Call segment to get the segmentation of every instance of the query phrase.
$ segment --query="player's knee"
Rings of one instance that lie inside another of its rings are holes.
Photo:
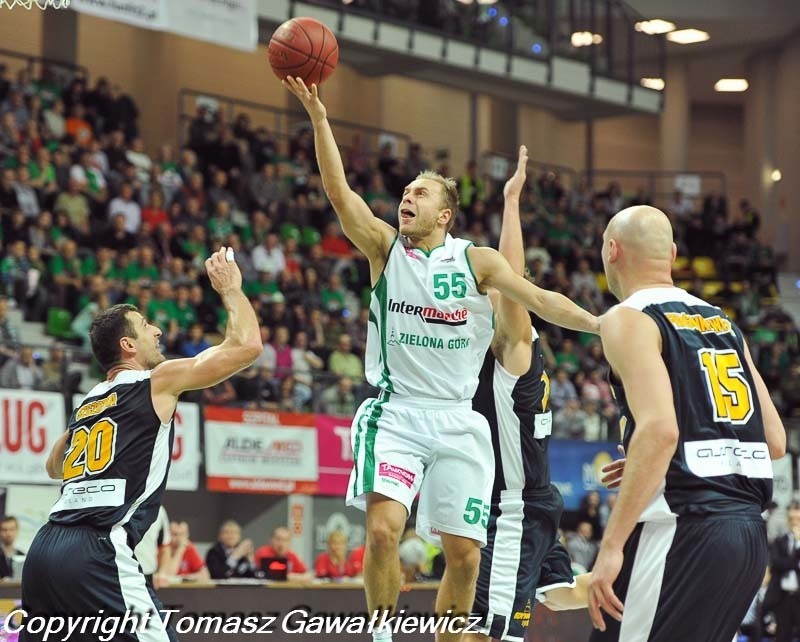
[[[471,546],[463,546],[449,552],[446,556],[446,568],[451,572],[465,579],[477,577],[481,558],[480,548]]]
[[[398,550],[401,533],[401,529],[394,527],[390,522],[380,519],[372,519],[368,525],[367,530],[367,545],[371,553],[380,555],[390,552],[395,552]]]

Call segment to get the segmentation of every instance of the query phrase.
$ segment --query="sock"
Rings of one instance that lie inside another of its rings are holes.
[[[390,628],[386,627],[382,627],[374,630],[372,634],[373,642],[392,642],[392,633]]]

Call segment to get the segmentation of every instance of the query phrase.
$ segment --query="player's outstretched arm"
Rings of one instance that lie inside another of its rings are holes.
[[[151,376],[152,395],[158,412],[160,406],[165,409],[162,419],[171,415],[177,397],[184,391],[213,386],[252,364],[262,352],[259,323],[251,304],[242,291],[242,276],[230,250],[231,261],[227,261],[228,248],[223,247],[204,262],[213,289],[219,294],[228,316],[225,338],[221,344],[205,350],[193,358],[165,361],[154,369]]]
[[[581,308],[565,296],[539,288],[514,272],[506,259],[495,249],[483,247],[468,247],[467,253],[480,288],[495,287],[503,295],[524,306],[546,321],[573,330],[599,334],[599,319]]]
[[[301,78],[286,77],[281,83],[300,100],[310,117],[314,131],[316,155],[325,191],[338,216],[345,234],[369,260],[374,274],[382,271],[390,247],[397,233],[390,225],[374,216],[372,212],[362,198],[349,187],[338,147],[329,124],[325,107],[319,98],[317,84],[312,84],[310,90]]]
[[[528,160],[527,149],[524,145],[520,147],[516,171],[504,186],[504,208],[499,247],[499,252],[509,263],[513,271],[520,276],[524,275],[525,260],[519,209],[520,195],[526,181],[526,168]],[[517,364],[509,364],[514,359],[515,349],[523,346],[527,352],[518,359],[526,371],[530,364],[531,325],[527,309],[508,297],[501,295],[498,299],[496,309],[495,346],[495,354],[507,369]]]
[[[756,391],[760,406],[765,435],[771,459],[779,459],[786,454],[786,432],[781,418],[773,402],[765,383],[753,361],[748,346],[743,340],[746,360],[756,386]]]
[[[572,587],[560,587],[544,592],[545,600],[542,604],[552,611],[571,610],[587,608],[588,602],[588,588],[592,575],[591,573],[584,573],[575,577],[575,585]]]
[[[623,547],[642,513],[652,500],[664,478],[678,443],[679,433],[670,377],[661,355],[660,333],[654,321],[638,310],[617,306],[602,318],[601,337],[605,355],[614,372],[622,381],[631,412],[636,422],[636,429],[629,445],[618,499],[605,530],[589,587],[589,612],[594,625],[601,630],[606,630],[600,610],[619,620],[622,616],[622,605],[614,593],[612,586],[621,569],[623,558]]]

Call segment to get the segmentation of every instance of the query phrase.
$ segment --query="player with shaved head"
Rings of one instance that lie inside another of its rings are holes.
[[[612,369],[612,383],[620,410],[626,461],[619,497],[605,531],[589,588],[589,610],[595,629],[591,642],[672,642],[679,640],[730,642],[762,581],[768,559],[765,524],[761,516],[772,496],[772,459],[784,456],[786,440],[783,424],[750,355],[741,332],[724,311],[672,285],[671,270],[676,253],[670,222],[662,212],[646,205],[624,209],[613,217],[603,235],[602,259],[611,291],[621,302],[602,318],[601,334],[604,350]]]

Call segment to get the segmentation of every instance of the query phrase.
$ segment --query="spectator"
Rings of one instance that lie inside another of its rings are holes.
[[[41,210],[37,193],[30,181],[30,172],[27,166],[21,166],[17,172],[17,181],[14,185],[14,188],[18,205],[25,215],[26,219],[35,219]]]
[[[77,146],[87,150],[93,138],[93,134],[91,126],[85,117],[86,111],[84,107],[81,103],[77,103],[72,108],[70,117],[66,119],[65,128],[66,134],[71,137]]]
[[[109,219],[113,219],[117,214],[123,214],[125,221],[125,230],[134,235],[138,233],[142,220],[142,215],[140,206],[133,198],[133,188],[131,184],[127,182],[122,184],[119,196],[111,200],[108,207]]]
[[[83,233],[88,233],[90,208],[88,199],[85,194],[81,192],[81,186],[77,180],[70,178],[68,182],[68,191],[60,193],[56,199],[54,206],[56,212],[61,211],[65,212],[72,227]]]
[[[328,363],[328,368],[332,373],[358,380],[361,380],[363,376],[363,365],[360,357],[352,353],[351,337],[347,334],[343,334],[338,337],[337,348],[331,354]]]
[[[478,169],[476,161],[471,160],[467,163],[465,173],[458,179],[458,186],[461,206],[467,211],[471,209],[474,202],[486,200],[486,187],[484,182],[478,175]]]
[[[593,526],[589,521],[580,521],[576,532],[568,535],[566,546],[572,560],[586,569],[590,571],[593,565],[597,555],[598,549],[597,543],[594,539]]]
[[[320,579],[340,579],[348,575],[347,558],[347,539],[343,532],[339,530],[335,530],[328,536],[326,552],[321,553],[317,556],[314,566],[315,576]]]
[[[555,378],[551,380],[550,399],[550,403],[554,411],[562,409],[569,400],[577,400],[578,396],[574,385],[568,377],[567,371],[562,368],[557,368]]]
[[[277,363],[277,357],[276,352],[271,340],[272,331],[269,325],[261,325],[260,329],[262,344],[262,352],[256,361],[254,365],[260,368],[268,368],[271,370],[275,370]]]
[[[313,382],[312,371],[321,370],[324,366],[322,359],[308,348],[308,336],[305,331],[301,330],[295,334],[294,341],[294,345],[292,349],[292,365],[297,387],[300,392],[304,397],[304,404],[308,403],[311,399]]]
[[[792,502],[787,511],[789,532],[777,538],[770,547],[770,568],[771,576],[770,585],[765,599],[774,609],[777,627],[775,642],[791,642],[793,638],[793,631],[800,626],[800,504]]]
[[[207,341],[203,335],[203,326],[198,323],[193,323],[189,328],[189,333],[186,339],[181,346],[181,356],[186,357],[195,357],[203,351],[211,347],[211,344]]]
[[[152,161],[144,149],[144,143],[141,138],[136,138],[132,141],[130,149],[126,151],[125,155],[127,162],[135,168],[135,175],[138,182],[142,184],[148,184],[150,180],[150,174],[152,167]]]
[[[573,375],[579,371],[581,367],[581,360],[575,349],[575,343],[570,339],[563,339],[561,349],[557,351],[555,355],[557,368],[565,370],[568,373]]]
[[[211,579],[253,578],[256,571],[253,542],[249,539],[242,539],[240,526],[235,520],[227,520],[221,525],[217,542],[208,552],[206,556],[206,563]]]
[[[366,547],[364,544],[353,549],[348,557],[346,565],[346,574],[350,577],[360,577],[363,573],[363,563]]]
[[[279,384],[274,374],[274,369],[267,367],[260,367],[258,371],[257,401],[260,408],[270,410],[277,410],[279,406],[280,396]]]
[[[0,387],[6,388],[30,390],[41,389],[44,378],[41,370],[34,360],[33,355],[33,349],[28,346],[22,346],[19,351],[19,357],[10,359],[4,364],[0,370]]]
[[[250,196],[254,206],[261,209],[266,209],[273,203],[279,202],[287,200],[287,191],[285,187],[285,183],[278,177],[277,166],[271,163],[264,163],[260,172],[252,176],[249,183]]]
[[[202,558],[199,554],[195,546],[190,540],[190,536],[188,523],[184,521],[171,521],[170,526],[170,550],[171,558],[166,570],[166,574],[171,577],[177,576],[186,581],[208,581],[210,577],[209,572]]]
[[[288,566],[288,579],[292,580],[307,579],[309,576],[308,569],[301,559],[290,549],[291,541],[291,534],[287,527],[279,527],[273,530],[270,544],[260,547],[255,554],[255,563],[257,568],[260,568],[263,560],[271,558],[285,558]]]
[[[56,140],[62,140],[67,133],[64,105],[63,100],[57,99],[51,106],[43,111],[43,115],[44,123],[47,129]]]
[[[320,412],[325,414],[349,417],[354,416],[357,406],[353,389],[353,382],[349,377],[343,376],[338,379],[337,383],[325,389],[320,398]]]
[[[7,515],[0,518],[0,544],[2,547],[0,551],[0,579],[6,578],[21,579],[15,576],[15,571],[17,566],[22,560],[25,553],[16,547],[15,543],[19,533],[19,526],[17,518],[12,516]]]
[[[253,267],[260,272],[266,272],[270,274],[272,280],[276,280],[279,274],[282,273],[286,266],[285,258],[276,233],[269,233],[263,244],[258,246],[253,249],[252,254]]]
[[[41,389],[51,391],[59,392],[63,391],[65,382],[64,377],[66,372],[67,364],[64,347],[53,345],[49,351],[49,357],[41,367],[42,375]]]
[[[583,439],[585,434],[585,426],[586,416],[577,398],[568,398],[563,407],[555,412],[553,418],[553,437],[565,439]]]
[[[592,526],[592,540],[599,541],[602,537],[601,500],[599,492],[590,490],[582,500],[578,510],[578,522],[589,522]]]
[[[118,253],[123,254],[135,247],[137,242],[135,235],[126,229],[126,220],[124,214],[119,213],[112,216],[111,220],[111,224],[109,228],[102,238],[101,244],[113,250]]]

